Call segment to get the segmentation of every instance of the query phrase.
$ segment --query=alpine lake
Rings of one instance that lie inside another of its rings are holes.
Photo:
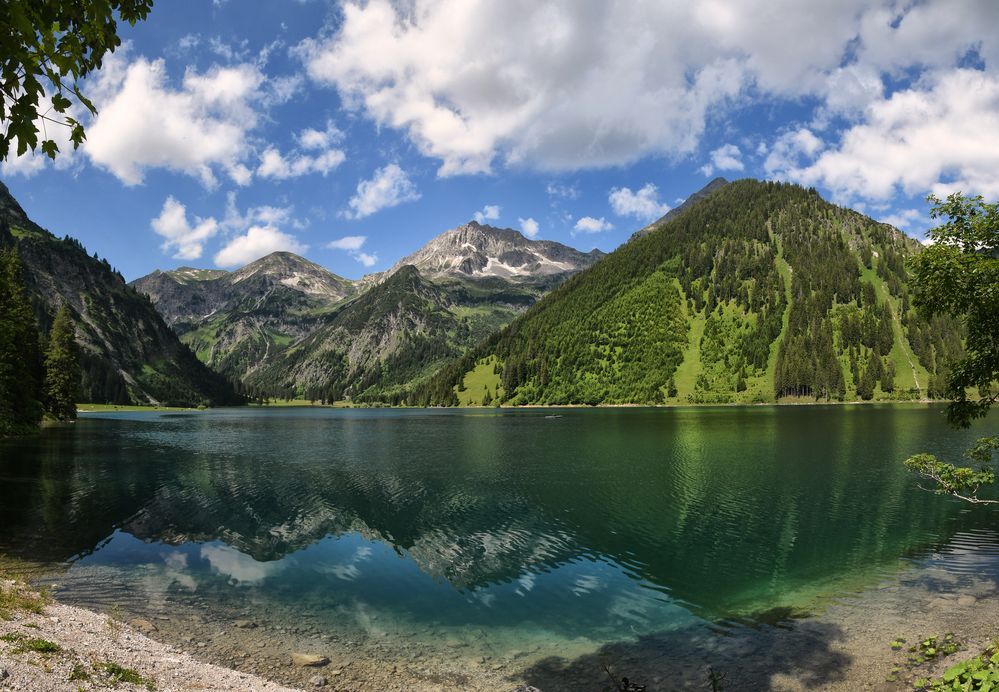
[[[966,431],[947,427],[942,406],[913,404],[756,407],[435,410],[292,408],[82,414],[78,422],[30,438],[0,441],[0,553],[63,601],[141,623],[156,637],[210,660],[302,687],[318,672],[336,689],[478,689],[603,690],[625,676],[649,689],[709,689],[712,673],[728,689],[851,689],[862,680],[882,684],[899,654],[888,645],[896,637],[915,639],[949,630],[973,639],[999,622],[999,511],[923,492],[900,461],[924,450],[953,461],[973,439],[996,428],[996,414]],[[316,653],[332,659],[323,670],[293,667],[290,652]]]

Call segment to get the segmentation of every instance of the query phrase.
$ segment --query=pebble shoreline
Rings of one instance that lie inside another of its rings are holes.
[[[704,689],[706,664],[727,674],[725,690],[869,690],[891,692],[911,689],[914,678],[939,676],[949,666],[982,650],[999,634],[999,581],[991,568],[955,573],[929,565],[833,598],[821,611],[799,620],[794,614],[770,625],[743,626],[724,635],[683,639],[647,637],[631,643],[611,644],[585,654],[536,660],[532,657],[477,666],[462,657],[413,654],[410,666],[398,662],[388,649],[376,657],[359,650],[348,653],[310,636],[305,640],[282,633],[279,640],[270,639],[270,628],[250,620],[232,619],[220,642],[252,652],[232,663],[231,652],[222,656],[198,642],[138,617],[124,625],[85,608],[56,603],[46,606],[42,614],[16,611],[11,620],[0,620],[0,691],[149,690],[148,686],[111,681],[102,668],[109,661],[134,670],[160,690],[327,690],[339,692],[410,691],[418,692],[471,691],[561,692],[607,688],[606,661],[654,690]],[[899,636],[910,642],[954,631],[961,645],[959,654],[912,669],[905,664],[906,652],[889,646]],[[240,668],[248,665],[281,682],[270,681],[251,672],[203,662],[171,645],[150,639],[142,632],[184,645],[194,643],[201,656]],[[63,650],[57,653],[17,652],[18,640],[5,641],[7,634],[53,641]],[[75,665],[91,673],[89,681],[70,680]],[[317,650],[287,648],[313,640]],[[394,644],[395,654],[406,655],[406,645]],[[162,625],[172,624],[172,618],[160,618]]]
[[[0,620],[0,636],[13,634],[30,639],[43,639],[57,644],[63,651],[47,654],[30,651],[17,652],[19,642],[0,639],[0,690],[18,690],[36,692],[52,692],[113,689],[122,690],[148,690],[147,685],[113,681],[104,670],[104,664],[113,663],[135,671],[161,692],[192,690],[290,692],[296,690],[250,674],[199,661],[188,654],[149,638],[130,625],[118,623],[110,625],[107,617],[85,609],[55,603],[46,606],[42,614],[14,612],[11,620]],[[71,680],[75,668],[91,678]],[[6,581],[3,586],[9,588],[14,584]]]

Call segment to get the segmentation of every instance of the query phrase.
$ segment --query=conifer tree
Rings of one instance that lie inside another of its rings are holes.
[[[46,411],[59,420],[74,420],[76,416],[76,401],[79,395],[81,377],[78,348],[76,342],[73,320],[68,307],[64,304],[57,313],[49,337],[49,343],[45,358],[45,379],[44,392]]]
[[[39,393],[40,385],[40,363],[37,324],[30,305],[24,294],[20,260],[15,251],[0,250],[0,435],[24,433],[37,426],[43,413]]]
[[[882,380],[882,390],[889,393],[894,391],[894,383],[897,372],[894,361],[889,360],[884,372]]]
[[[873,398],[874,390],[877,383],[877,372],[880,361],[875,353],[872,352],[867,365],[857,387],[857,394],[861,400],[869,401]]]

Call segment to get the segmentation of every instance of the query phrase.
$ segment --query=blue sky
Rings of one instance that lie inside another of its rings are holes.
[[[297,252],[352,279],[388,267],[438,233],[475,218],[581,248],[611,250],[716,175],[788,180],[816,186],[827,198],[895,224],[918,238],[931,223],[924,197],[956,190],[999,198],[999,4],[991,0],[859,1],[803,3],[792,0],[705,0],[701,2],[566,0],[542,3],[524,0],[215,1],[160,1],[145,22],[122,31],[125,43],[85,85],[101,112],[88,124],[88,143],[53,163],[31,155],[0,164],[0,176],[34,219],[59,235],[71,234],[133,279],[157,268],[239,266],[278,248]]]

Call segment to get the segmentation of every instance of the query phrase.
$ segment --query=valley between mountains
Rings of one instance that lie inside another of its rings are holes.
[[[793,401],[909,400],[938,396],[948,363],[962,353],[961,325],[944,317],[926,319],[912,307],[905,263],[922,245],[890,226],[825,201],[813,190],[787,184],[716,179],[611,253],[586,252],[473,221],[444,232],[388,270],[351,281],[293,253],[276,252],[234,271],[186,267],[151,273],[127,285],[111,267],[69,238],[60,240],[32,222],[5,189],[0,190],[0,242],[17,248],[24,264],[29,293],[41,326],[49,324],[57,306],[68,301],[74,313],[84,356],[84,397],[93,402],[213,404],[268,398],[437,406],[738,403]]]

